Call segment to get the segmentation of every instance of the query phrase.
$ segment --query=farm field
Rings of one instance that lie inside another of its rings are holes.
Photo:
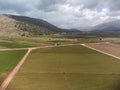
[[[28,45],[32,45],[43,46],[54,45],[59,44],[60,45],[69,44],[73,44],[88,43],[92,43],[101,42],[101,40],[98,40],[100,39],[96,37],[92,38],[86,38],[88,37],[84,38],[74,38],[70,37],[72,38],[63,37],[59,37],[45,36],[41,36],[39,37],[10,37],[2,38],[2,37],[0,38],[4,40],[2,41],[6,40],[4,41],[13,41],[21,43],[26,43]]]
[[[23,43],[15,42],[0,42],[0,47],[3,48],[1,47],[6,48],[24,48],[31,47],[35,47],[37,45],[34,45],[30,44],[32,45]]]
[[[0,49],[6,49],[8,47],[0,46]]]
[[[14,51],[0,51],[0,86],[1,84],[5,78],[10,72],[11,70],[12,72],[12,70],[17,64],[21,59],[23,57],[27,50],[18,50],[20,51],[16,50]]]
[[[102,43],[96,43],[92,44],[94,43],[86,44],[86,45],[93,48],[97,49],[110,54],[115,55],[115,56],[120,57],[120,45],[118,44],[111,43],[109,42],[110,43],[106,42],[108,43],[104,42]]]
[[[119,83],[120,77],[120,62],[119,60],[109,56],[103,54],[98,52],[79,45],[76,45],[72,46],[67,46],[59,47],[47,48],[35,50],[32,51],[27,59],[27,60],[22,67],[19,72],[16,76],[12,81],[8,87],[7,90],[118,90],[120,89],[119,87],[120,81]]]

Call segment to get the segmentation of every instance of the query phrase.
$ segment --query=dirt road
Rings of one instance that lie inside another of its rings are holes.
[[[4,81],[1,86],[0,89],[1,90],[6,90],[6,89],[10,82],[14,77],[19,70],[21,66],[22,66],[30,52],[31,52],[32,49],[30,47],[27,52],[22,59],[18,64],[8,76]]]

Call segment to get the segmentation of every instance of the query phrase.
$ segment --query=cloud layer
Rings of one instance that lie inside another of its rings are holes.
[[[120,19],[120,0],[0,0],[0,13],[3,14],[13,14],[29,16],[37,18],[41,18],[48,21],[53,24],[62,28],[77,28],[79,29],[80,27],[93,26],[103,22],[112,21],[110,20]]]

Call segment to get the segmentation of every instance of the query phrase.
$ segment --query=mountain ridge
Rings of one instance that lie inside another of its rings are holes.
[[[120,31],[120,20],[118,19],[119,20],[110,21],[112,22],[103,23],[98,25],[93,28],[95,31],[103,31],[106,32],[104,31],[109,32],[111,31],[112,32],[116,31]]]
[[[55,26],[48,22],[44,20],[30,17],[24,16],[19,16],[13,15],[4,14],[0,15],[0,36],[38,36],[46,34],[45,35],[60,33],[69,32],[67,33],[74,32],[78,32],[76,31],[70,30],[58,28],[59,27]]]

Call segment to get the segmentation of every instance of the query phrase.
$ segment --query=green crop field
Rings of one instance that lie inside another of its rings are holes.
[[[0,51],[0,85],[2,82],[9,73],[17,64],[24,55],[26,52],[26,50],[21,50],[17,51]]]
[[[4,47],[9,48],[22,48],[31,47],[35,47],[37,45],[32,45],[23,43],[15,42],[0,42],[0,46],[6,48]]]
[[[119,86],[120,76],[120,62],[119,60],[114,58],[92,50],[79,45],[74,45],[76,46],[70,46],[58,47],[41,49],[35,50],[31,52],[31,53],[17,75],[16,76],[12,81],[8,87],[7,90],[120,90]]]

